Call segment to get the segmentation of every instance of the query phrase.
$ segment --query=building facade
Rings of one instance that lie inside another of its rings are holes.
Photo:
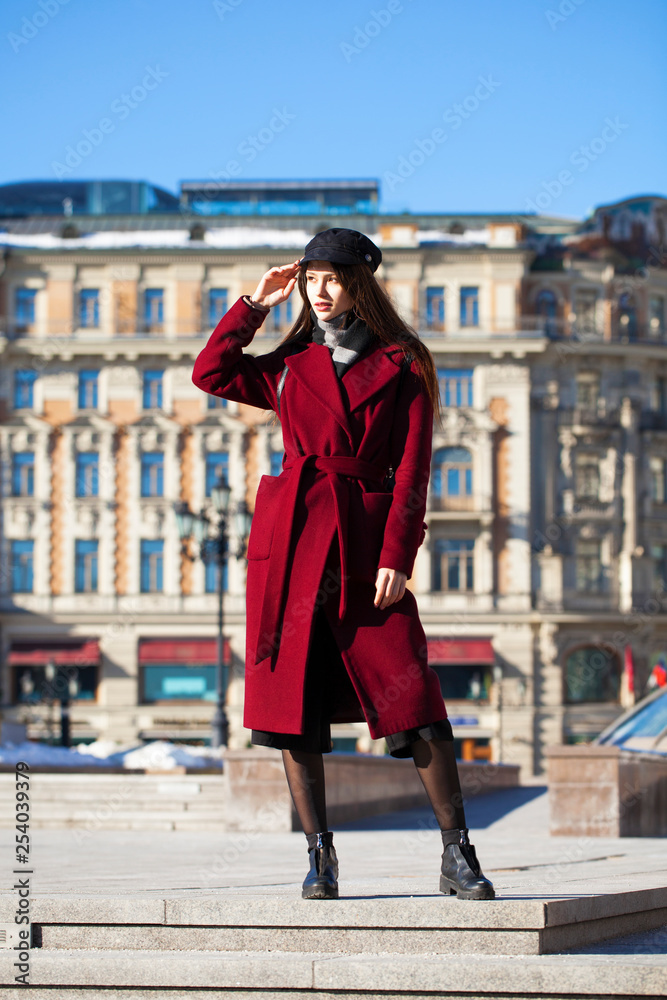
[[[583,223],[529,216],[348,216],[344,224],[367,232],[384,250],[379,276],[399,310],[430,347],[438,368],[444,425],[435,430],[426,535],[411,581],[462,756],[518,762],[526,773],[541,773],[546,745],[592,738],[619,713],[631,666],[637,694],[667,645],[667,380],[665,199],[647,196],[600,207]],[[0,373],[0,628],[3,712],[28,722],[33,736],[57,735],[57,686],[76,679],[72,712],[73,739],[208,739],[214,705],[218,564],[183,546],[177,532],[176,504],[211,513],[211,491],[222,476],[251,510],[260,476],[278,474],[282,457],[281,431],[270,413],[205,396],[190,382],[193,361],[218,318],[272,266],[289,262],[330,218],[278,215],[265,218],[197,219],[183,215],[76,217],[76,226],[55,217],[6,219],[2,243]],[[230,556],[223,575],[231,746],[245,746],[250,735],[242,726],[245,625],[244,560]],[[275,348],[300,308],[296,300],[272,311],[247,351],[259,355]],[[336,727],[337,747],[381,750],[361,725]],[[56,665],[56,680],[45,684],[48,663]]]

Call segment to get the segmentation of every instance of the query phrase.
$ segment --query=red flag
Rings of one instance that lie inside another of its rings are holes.
[[[620,697],[621,705],[626,708],[630,707],[635,704],[634,683],[634,665],[631,645],[627,644],[624,650],[624,668],[621,680],[621,686]]]

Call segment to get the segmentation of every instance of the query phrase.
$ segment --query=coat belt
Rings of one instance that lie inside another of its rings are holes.
[[[384,468],[353,456],[322,456],[309,454],[299,457],[283,470],[291,472],[274,518],[276,527],[268,563],[268,570],[260,618],[256,658],[258,664],[270,654],[272,663],[279,649],[280,622],[288,587],[295,510],[302,485],[303,470],[308,466],[326,473],[333,497],[341,562],[341,588],[339,604],[339,620],[344,618],[347,605],[347,534],[349,503],[349,484],[341,477],[347,477],[382,482],[387,474]]]

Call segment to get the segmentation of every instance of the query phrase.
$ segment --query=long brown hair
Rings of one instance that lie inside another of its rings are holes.
[[[432,406],[436,427],[442,428],[439,391],[436,368],[431,352],[414,330],[405,323],[396,310],[383,285],[379,282],[366,264],[361,262],[353,264],[330,264],[341,284],[353,301],[352,315],[362,319],[373,336],[382,343],[401,347],[405,354],[411,354],[415,359],[419,373]],[[297,282],[298,290],[302,300],[302,308],[293,325],[280,344],[310,340],[314,326],[307,290],[306,273],[308,262],[300,267]]]

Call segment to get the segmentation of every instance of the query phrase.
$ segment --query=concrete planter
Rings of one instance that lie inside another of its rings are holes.
[[[388,812],[422,806],[428,802],[412,759],[332,753],[324,756],[327,787],[327,814],[331,823],[338,824]],[[241,831],[300,830],[298,820],[293,811],[279,750],[252,750],[227,751],[225,758],[224,780],[227,800],[230,804],[227,829]],[[458,762],[464,801],[478,794],[519,785],[519,766],[481,762]]]
[[[555,746],[547,749],[550,828],[551,835],[582,836],[637,836],[654,837],[667,835],[667,756],[626,750],[613,746],[583,746]]]

